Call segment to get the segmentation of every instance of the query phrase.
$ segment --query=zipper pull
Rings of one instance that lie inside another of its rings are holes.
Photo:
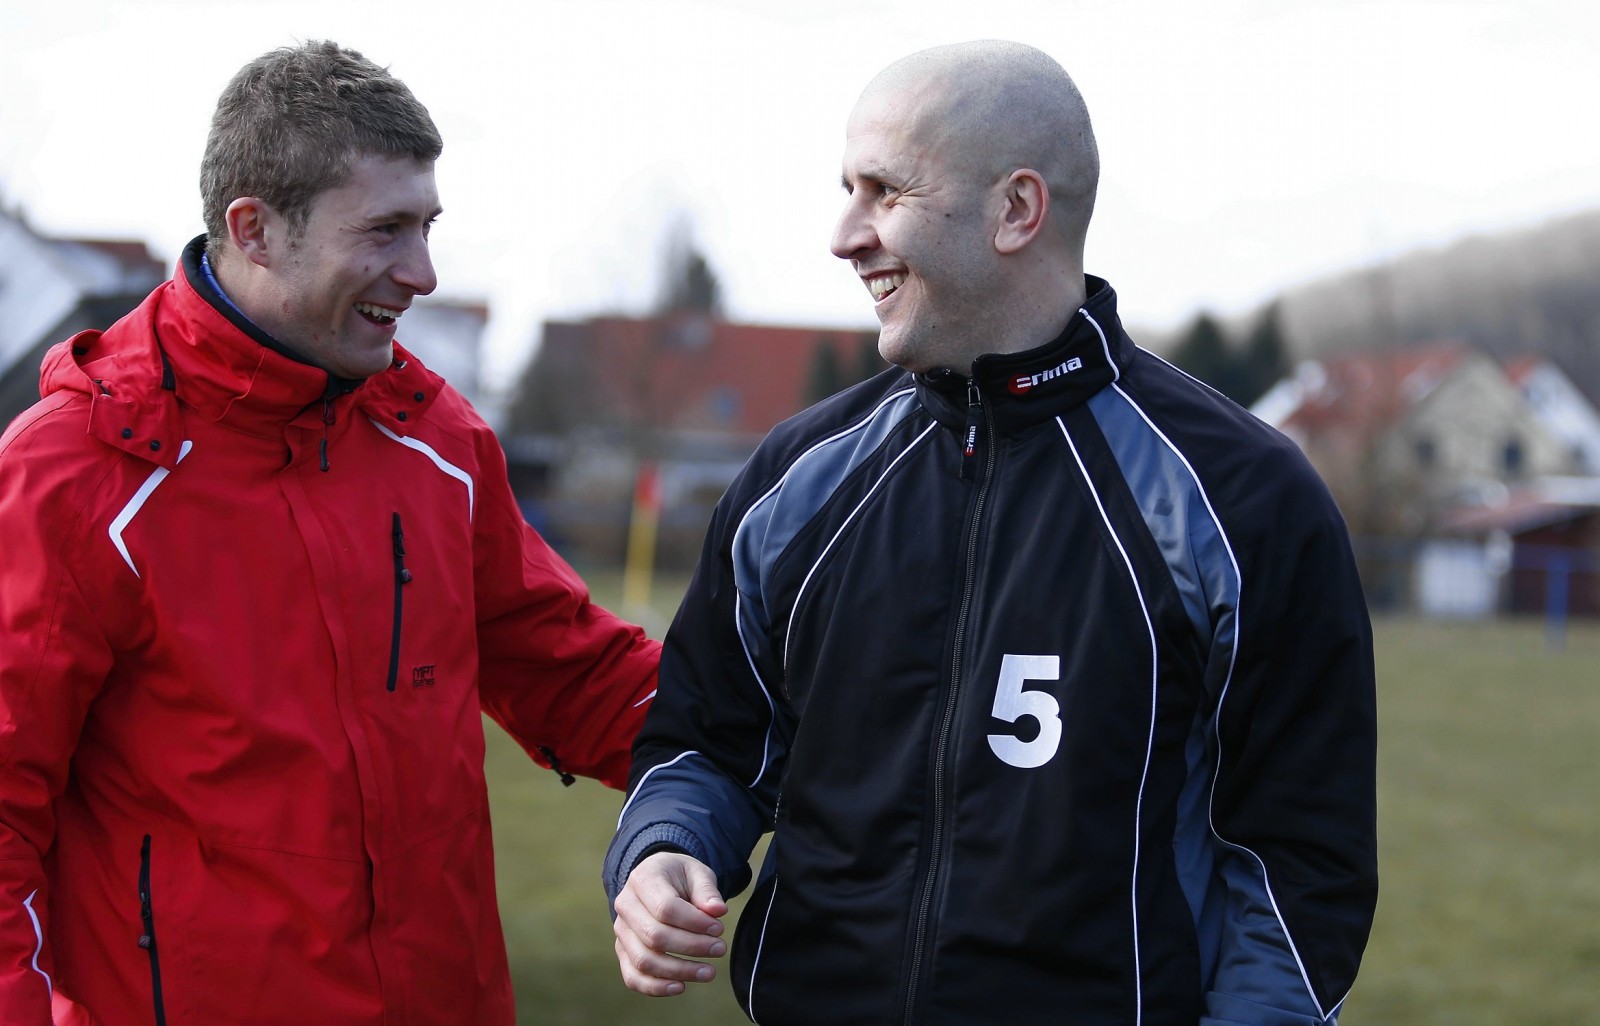
[[[142,889],[139,893],[140,903],[140,916],[145,928],[138,939],[138,946],[142,949],[148,950],[153,947],[154,939],[149,925],[152,918],[152,913],[150,897],[148,892]]]
[[[393,551],[397,582],[405,584],[412,582],[412,574],[404,565],[405,550],[403,543],[403,535],[400,514],[396,511],[392,516],[392,529]]]
[[[557,773],[563,786],[570,787],[575,783],[575,777],[564,769],[560,760],[548,746],[538,746],[537,751],[545,756],[549,764],[551,770]]]
[[[961,463],[960,480],[970,481],[974,475],[975,458],[979,436],[979,429],[982,417],[981,396],[975,381],[969,380],[967,384],[967,409],[966,422],[963,439],[963,454]]]
[[[323,401],[323,413],[322,420],[324,427],[324,433],[319,445],[320,468],[322,472],[328,472],[330,468],[328,457],[328,428],[335,423],[335,413],[331,398],[325,397]]]

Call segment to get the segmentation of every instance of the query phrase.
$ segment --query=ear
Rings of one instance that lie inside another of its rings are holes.
[[[1003,186],[1002,196],[1004,204],[1000,223],[994,240],[997,250],[1003,254],[1011,254],[1021,251],[1039,235],[1044,226],[1050,203],[1048,188],[1041,175],[1035,170],[1024,168],[1013,172]]]
[[[272,244],[280,230],[280,215],[265,201],[256,197],[240,197],[231,202],[224,214],[232,247],[250,262],[262,266],[270,266]]]

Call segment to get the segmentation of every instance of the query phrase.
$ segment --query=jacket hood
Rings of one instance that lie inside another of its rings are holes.
[[[199,272],[198,256],[203,250],[203,236],[190,244],[174,278],[157,287],[140,306],[103,332],[88,330],[52,347],[41,366],[41,396],[69,390],[91,397],[90,435],[169,470],[179,459],[182,436],[180,402],[198,415],[251,434],[273,437],[298,418],[326,419],[348,409],[357,409],[401,437],[425,416],[445,384],[396,342],[390,368],[362,382],[336,379],[268,339],[220,297]]]
[[[1121,377],[1135,348],[1120,327],[1115,292],[1106,280],[1086,275],[1086,300],[1058,337],[1043,345],[1023,352],[980,356],[974,363],[971,379],[953,370],[939,370],[917,376],[920,394],[931,413],[943,423],[959,426],[965,419],[969,385],[975,384],[1001,431],[1045,420],[1078,405]]]

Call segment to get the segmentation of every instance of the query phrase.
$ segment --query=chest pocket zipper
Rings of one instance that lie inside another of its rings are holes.
[[[138,941],[139,946],[147,951],[151,967],[152,993],[156,1026],[166,1026],[162,984],[154,923],[150,881],[151,835],[145,835],[142,840],[138,885],[140,904],[140,913],[143,932]]]
[[[403,587],[413,579],[411,573],[405,566],[405,553],[400,513],[396,512],[392,516],[392,546],[394,565],[394,587],[393,620],[386,688],[390,692],[395,692],[397,684],[402,627]]]

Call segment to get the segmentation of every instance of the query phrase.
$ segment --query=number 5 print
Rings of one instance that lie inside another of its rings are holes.
[[[1014,724],[1026,715],[1039,723],[1038,735],[1028,742],[1010,734],[988,734],[988,741],[995,754],[1004,762],[1020,768],[1038,768],[1051,760],[1058,750],[1062,732],[1059,703],[1051,694],[1038,690],[1025,690],[1026,681],[1059,681],[1059,657],[1054,655],[1021,655],[1005,654],[1003,658],[992,713],[994,717]]]

